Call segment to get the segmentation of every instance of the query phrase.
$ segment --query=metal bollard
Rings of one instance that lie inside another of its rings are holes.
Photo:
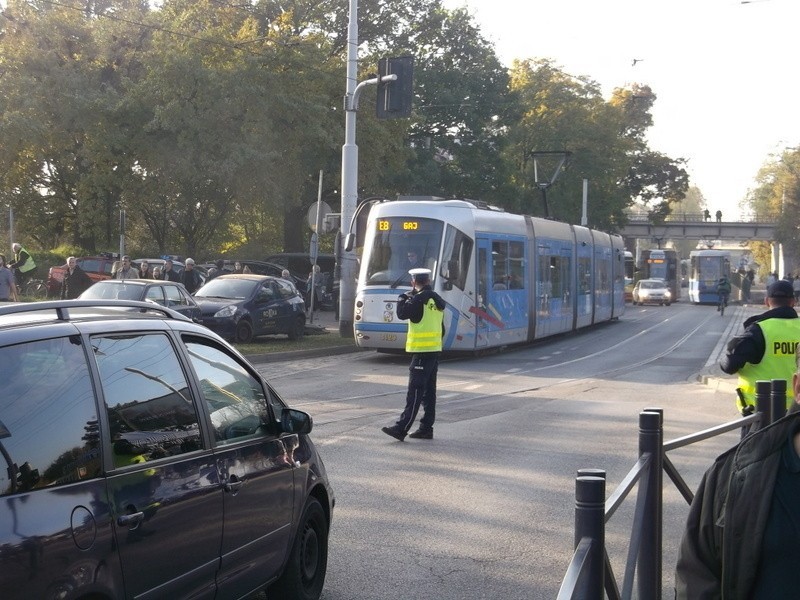
[[[576,549],[582,539],[586,538],[592,541],[588,557],[587,567],[581,579],[586,582],[585,588],[591,595],[586,597],[596,600],[602,600],[604,596],[605,550],[605,472],[597,469],[579,470],[576,480],[576,496],[574,545]],[[593,473],[593,475],[581,475],[583,471]]]
[[[773,379],[771,382],[771,405],[770,422],[774,422],[785,416],[787,409],[787,381],[783,379]]]
[[[662,547],[663,527],[662,504],[663,464],[663,409],[649,408],[639,414],[639,456],[650,454],[651,458],[647,476],[639,482],[639,494],[646,493],[646,501],[644,511],[644,521],[642,525],[641,544],[637,561],[638,597],[656,600],[661,600],[662,584]]]
[[[772,423],[771,410],[771,399],[772,381],[760,380],[755,383],[755,411],[759,418],[756,423],[755,429],[761,429]]]

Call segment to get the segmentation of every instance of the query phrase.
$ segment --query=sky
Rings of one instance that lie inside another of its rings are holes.
[[[722,209],[724,219],[740,216],[739,203],[756,184],[754,180],[762,165],[785,149],[800,146],[800,57],[797,44],[797,28],[800,21],[800,1],[792,0],[700,0],[444,0],[448,8],[466,7],[474,17],[484,37],[493,44],[502,62],[509,67],[514,59],[550,58],[568,74],[588,77],[601,84],[606,100],[614,88],[636,83],[649,85],[657,97],[653,110],[654,124],[648,134],[649,147],[672,158],[686,158],[691,181],[702,193],[712,214]]]

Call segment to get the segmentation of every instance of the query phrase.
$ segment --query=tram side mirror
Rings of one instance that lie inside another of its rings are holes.
[[[352,251],[355,246],[356,238],[355,233],[348,233],[345,237],[344,249],[348,252]]]

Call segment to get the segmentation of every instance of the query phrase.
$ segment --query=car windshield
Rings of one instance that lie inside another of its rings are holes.
[[[96,282],[80,295],[80,299],[110,299],[141,300],[145,287],[141,285],[131,284],[123,282],[110,281]]]
[[[249,298],[253,293],[254,290],[261,282],[246,279],[226,278],[224,276],[213,279],[207,283],[195,293],[195,298],[220,298],[241,300]]]
[[[664,284],[663,284],[659,282],[652,281],[648,281],[650,282],[642,282],[642,286],[641,287],[645,289],[659,289],[664,287]]]

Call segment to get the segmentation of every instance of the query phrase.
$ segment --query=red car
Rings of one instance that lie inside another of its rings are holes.
[[[95,282],[111,278],[112,267],[114,262],[119,260],[117,256],[112,254],[101,254],[101,255],[77,258],[77,265],[87,273],[92,281]],[[61,292],[61,287],[66,269],[66,265],[56,267],[52,267],[49,271],[47,281],[47,293],[48,297],[59,297]]]

